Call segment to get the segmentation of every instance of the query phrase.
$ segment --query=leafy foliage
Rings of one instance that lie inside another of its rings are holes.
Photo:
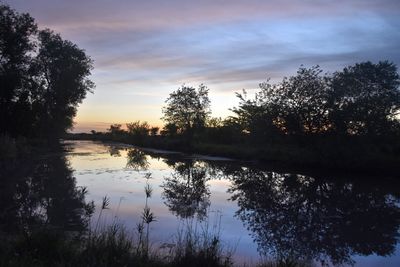
[[[0,21],[1,25],[0,36],[0,79],[2,86],[0,97],[0,132],[16,136],[21,135],[29,137],[57,137],[73,126],[73,118],[76,114],[76,107],[95,86],[88,78],[92,69],[93,61],[86,55],[84,51],[69,41],[63,40],[61,36],[47,29],[38,31],[33,18],[28,14],[19,14],[6,5],[0,5]]]
[[[337,132],[343,134],[380,135],[393,131],[398,124],[396,117],[400,110],[400,92],[399,88],[400,82],[400,77],[397,71],[397,67],[392,63],[385,61],[375,64],[368,62],[361,63],[344,68],[342,72],[337,72],[333,75],[331,84],[330,105],[330,119]]]
[[[280,83],[272,84],[268,81],[260,84],[260,91],[255,94],[255,99],[247,99],[246,92],[237,95],[240,100],[239,107],[233,109],[236,123],[240,125],[249,133],[259,141],[278,135],[289,135],[293,136],[323,134],[368,135],[382,135],[392,133],[398,130],[399,120],[395,118],[400,109],[400,77],[394,64],[386,61],[375,64],[368,62],[364,62],[347,67],[331,75],[321,75],[322,71],[318,65],[308,69],[301,67],[295,76],[285,77]]]
[[[167,100],[166,99],[167,106],[162,109],[164,115],[162,119],[168,123],[176,125],[179,131],[186,134],[191,135],[193,134],[193,130],[197,130],[204,127],[210,112],[210,101],[208,97],[208,88],[202,84],[201,84],[197,90],[195,88],[183,85],[176,91],[172,92]]]

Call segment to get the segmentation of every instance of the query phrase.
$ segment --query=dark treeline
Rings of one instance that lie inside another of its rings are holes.
[[[63,40],[61,36],[48,29],[40,30],[32,17],[28,14],[22,14],[18,13],[6,5],[0,3],[0,82],[1,86],[0,95],[0,135],[5,135],[13,137],[21,137],[47,139],[53,139],[57,138],[72,126],[77,106],[85,97],[86,93],[94,88],[94,84],[88,79],[92,66],[92,61],[83,51],[70,41]]]
[[[263,82],[253,98],[248,97],[247,91],[236,94],[240,101],[238,106],[231,109],[235,115],[224,119],[211,117],[210,103],[207,86],[200,85],[198,89],[184,85],[170,94],[163,111],[165,124],[160,132],[158,127],[152,127],[146,122],[137,121],[126,125],[125,131],[120,124],[111,125],[107,133],[98,133],[92,130],[92,136],[77,136],[93,139],[120,141],[139,145],[181,150],[192,152],[230,156],[246,159],[257,159],[282,162],[290,162],[303,165],[320,165],[360,169],[364,166],[384,168],[399,164],[400,141],[400,124],[399,120],[400,102],[400,78],[395,64],[385,61],[375,64],[370,62],[359,63],[332,74],[324,74],[319,66],[309,68],[301,67],[295,75],[285,78],[278,83]]]
[[[246,94],[237,94],[241,101],[238,108],[232,109],[236,114],[240,124],[258,141],[266,141],[274,135],[281,134],[294,136],[329,135],[383,136],[399,133],[399,122],[397,117],[400,106],[400,93],[399,89],[400,81],[396,66],[386,61],[375,64],[368,62],[360,63],[345,68],[331,75],[327,74],[321,76],[322,70],[317,66],[308,69],[301,67],[295,75],[288,78],[284,78],[282,82],[275,84],[267,82],[260,84],[260,91],[256,93],[255,99],[249,100],[245,98]]]

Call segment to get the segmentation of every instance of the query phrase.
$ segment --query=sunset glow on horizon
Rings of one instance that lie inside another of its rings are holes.
[[[184,0],[156,1],[100,0],[96,1],[26,0],[3,1],[21,13],[30,13],[41,29],[48,27],[79,46],[95,61],[91,79],[97,85],[93,94],[89,94],[79,108],[74,132],[88,132],[92,129],[99,131],[104,130],[112,123],[125,123],[138,120],[147,121],[152,125],[161,126],[161,109],[169,94],[184,84],[196,87],[203,82],[210,90],[211,107],[215,117],[225,117],[231,114],[229,110],[238,103],[235,93],[245,89],[251,91],[268,78],[275,82],[295,72],[301,64],[307,67],[319,64],[324,71],[333,72],[356,62],[388,60],[400,66],[400,0],[307,1],[217,0],[190,1]]]

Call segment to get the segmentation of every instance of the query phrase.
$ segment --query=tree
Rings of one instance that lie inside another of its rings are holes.
[[[128,131],[129,134],[134,136],[137,137],[141,137],[148,136],[150,130],[150,126],[149,125],[146,121],[142,122],[140,122],[140,120],[130,123],[128,123],[126,124]]]
[[[0,4],[0,82],[1,86],[0,95],[0,132],[17,135],[21,123],[28,124],[24,121],[14,121],[17,119],[26,120],[31,117],[30,107],[20,103],[20,99],[26,100],[28,96],[25,86],[29,65],[32,59],[30,52],[34,51],[35,45],[32,36],[36,34],[37,28],[33,18],[28,14],[20,14],[11,9],[9,6]],[[23,111],[20,107],[24,107]]]
[[[162,136],[166,136],[173,137],[177,135],[178,131],[178,130],[177,126],[173,123],[167,123],[160,132]]]
[[[110,134],[114,136],[119,135],[125,132],[124,131],[121,127],[123,126],[120,124],[114,124],[109,126],[111,127],[108,129],[107,130],[109,133]]]
[[[398,122],[396,118],[400,110],[400,92],[399,88],[400,82],[400,77],[394,64],[387,61],[383,61],[376,64],[369,62],[358,63],[353,66],[346,67],[342,71],[334,73],[332,80],[330,104],[331,105],[330,118],[337,132],[341,134],[380,135],[387,133],[394,129]]]
[[[209,118],[206,123],[208,128],[219,128],[224,126],[223,121],[221,117],[216,117],[212,118]]]
[[[277,96],[277,102],[271,104],[275,107],[279,107],[277,122],[278,120],[288,134],[307,134],[322,133],[327,131],[329,127],[327,108],[328,86],[329,77],[325,76],[321,76],[322,71],[319,66],[315,66],[308,69],[301,66],[296,75],[288,78],[285,77],[281,83],[277,86],[268,87],[265,83],[260,86],[264,91],[271,88],[278,91],[271,93]]]
[[[207,119],[211,113],[210,108],[210,101],[208,95],[208,88],[202,84],[201,84],[197,90],[193,87],[186,86],[184,85],[176,91],[172,92],[166,101],[167,105],[162,111],[164,115],[162,119],[170,124],[175,124],[180,132],[186,134],[190,141],[194,130],[198,130],[204,127]]]
[[[273,137],[281,130],[275,122],[277,121],[278,108],[274,106],[273,102],[271,100],[267,105],[265,101],[264,96],[266,92],[262,91],[256,94],[254,99],[247,99],[247,93],[244,89],[242,94],[238,93],[236,95],[240,100],[238,108],[233,108],[232,110],[236,115],[236,117],[231,117],[227,122],[231,127],[235,125],[237,129],[244,133],[249,134],[257,142],[264,142]]]
[[[235,121],[258,142],[265,140],[274,136],[277,132],[293,136],[323,134],[362,135],[380,135],[398,133],[400,121],[396,117],[400,110],[400,77],[394,64],[384,61],[377,64],[366,62],[355,64],[331,75],[321,75],[322,71],[318,66],[309,68],[300,67],[296,75],[284,78],[281,83],[273,84],[266,82],[260,84],[260,91],[255,94],[255,99],[248,99],[245,92],[237,95],[240,100],[239,107],[232,110],[236,115]]]
[[[145,138],[149,135],[150,130],[150,126],[149,125],[146,121],[142,122],[140,122],[139,120],[134,122],[126,124],[131,141],[137,144],[141,144]]]
[[[258,142],[268,140],[281,133],[290,135],[313,134],[326,132],[329,128],[327,104],[327,100],[329,91],[329,77],[320,75],[322,71],[317,65],[311,68],[300,67],[295,76],[285,77],[280,83],[272,84],[268,81],[261,83],[259,92],[257,92],[254,99],[248,99],[245,91],[241,94],[236,94],[240,100],[239,108],[233,108],[233,112],[237,114],[237,120],[250,135]]]
[[[33,103],[36,108],[39,115],[38,130],[43,135],[54,134],[58,136],[73,126],[73,118],[76,114],[77,106],[85,97],[87,92],[91,92],[94,87],[93,82],[88,79],[92,69],[93,62],[85,53],[85,52],[69,41],[63,40],[61,36],[49,30],[39,31],[39,42],[40,40],[39,52],[32,66],[33,72],[33,88],[36,98]]]
[[[151,136],[156,136],[158,133],[160,129],[159,127],[152,127],[151,126],[150,131]]]
[[[6,5],[0,5],[0,81],[2,87],[0,93],[0,133],[9,134],[15,136],[58,137],[73,125],[73,118],[76,114],[77,106],[95,86],[89,79],[94,62],[86,55],[84,51],[69,41],[63,40],[61,36],[47,29],[39,32],[33,18],[28,14],[19,14]]]

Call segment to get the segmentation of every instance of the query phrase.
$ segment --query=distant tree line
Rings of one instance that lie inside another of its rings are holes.
[[[193,88],[184,86],[171,94],[166,101],[167,105],[163,110],[164,115],[163,119],[167,122],[164,131],[185,134],[194,130],[208,140],[225,143],[237,142],[240,138],[246,138],[261,143],[270,141],[279,136],[290,136],[294,137],[309,136],[382,136],[399,134],[400,96],[400,78],[395,65],[387,61],[376,63],[367,62],[359,63],[345,68],[332,74],[324,74],[318,65],[310,68],[300,67],[296,75],[284,78],[278,83],[263,82],[253,98],[248,98],[246,91],[236,94],[240,101],[239,106],[232,109],[235,115],[223,120],[219,118],[210,118],[208,91],[203,84],[197,91]],[[193,136],[193,132],[188,135]]]
[[[39,138],[57,138],[73,125],[73,118],[76,114],[77,106],[95,86],[88,78],[93,67],[93,61],[86,55],[84,51],[71,42],[62,39],[60,35],[48,29],[40,30],[32,17],[28,14],[20,14],[6,5],[0,3],[0,82],[1,86],[0,95],[0,134],[6,134],[14,137],[21,136]]]
[[[400,80],[396,65],[387,61],[383,61],[376,64],[369,62],[358,63],[331,74],[323,73],[319,66],[308,68],[301,66],[294,76],[286,77],[278,83],[263,82],[253,98],[249,98],[245,90],[237,95],[240,101],[238,106],[231,109],[235,115],[224,119],[211,117],[210,100],[208,96],[209,89],[202,83],[197,89],[190,86],[183,85],[175,91],[170,94],[166,101],[166,106],[162,109],[165,125],[161,130],[157,127],[152,127],[146,122],[137,121],[126,125],[127,130],[123,130],[121,124],[113,124],[108,130],[108,134],[114,137],[119,136],[126,136],[123,140],[139,144],[153,144],[145,141],[147,136],[156,136],[163,138],[161,142],[171,142],[182,147],[189,147],[197,143],[230,144],[243,144],[247,143],[264,144],[278,141],[299,140],[315,140],[321,137],[326,139],[335,138],[369,137],[382,139],[399,136],[400,132],[400,92],[399,88]]]

